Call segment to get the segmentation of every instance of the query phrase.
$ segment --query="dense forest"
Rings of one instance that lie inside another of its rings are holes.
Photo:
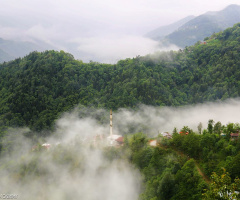
[[[231,139],[230,134],[238,131],[240,127],[239,124],[230,123],[222,126],[221,122],[215,122],[209,119],[208,128],[204,130],[202,134],[195,133],[185,125],[180,131],[181,135],[174,128],[172,139],[167,139],[160,135],[158,137],[158,146],[154,148],[150,147],[146,135],[142,133],[138,133],[126,137],[126,146],[123,148],[129,148],[131,149],[129,158],[140,170],[144,175],[145,189],[140,199],[145,200],[151,200],[204,199],[208,200],[213,199],[240,199],[239,193],[234,192],[240,190],[240,172],[239,168],[240,156],[240,140]]]
[[[61,113],[70,109],[79,104],[96,107],[111,108],[116,109],[122,107],[134,107],[141,103],[149,105],[160,106],[177,106],[189,104],[200,103],[206,101],[222,100],[232,97],[236,97],[240,96],[240,73],[239,69],[240,63],[240,24],[236,24],[235,26],[224,31],[213,35],[203,41],[182,50],[158,53],[142,57],[138,56],[136,58],[121,60],[116,64],[112,65],[93,62],[87,63],[74,59],[73,56],[65,52],[47,51],[41,53],[37,52],[33,52],[26,56],[0,65],[0,124],[3,130],[5,126],[27,126],[35,130],[49,129],[52,125],[54,121]]]
[[[118,162],[125,160],[140,171],[143,184],[139,198],[143,200],[186,199],[224,199],[239,198],[235,192],[240,190],[240,173],[239,169],[240,157],[240,141],[231,138],[231,134],[239,131],[240,125],[232,123],[224,125],[209,119],[207,129],[203,130],[200,123],[198,134],[185,125],[181,130],[173,130],[171,139],[166,139],[160,135],[156,138],[158,146],[154,147],[149,146],[149,139],[144,132],[137,133],[131,132],[124,137],[124,145],[119,148],[106,147],[100,150],[93,147],[86,153],[87,147],[77,139],[70,145],[61,144],[49,151],[42,150],[41,145],[44,139],[39,137],[37,148],[30,150],[32,145],[25,143],[26,138],[21,138],[19,127],[28,127],[39,136],[48,136],[54,133],[54,123],[63,112],[71,110],[77,105],[81,105],[91,108],[110,108],[115,109],[127,107],[136,108],[140,104],[159,106],[178,106],[225,99],[240,96],[240,24],[208,37],[203,41],[179,51],[162,52],[151,55],[120,60],[117,64],[103,64],[94,62],[84,63],[79,60],[75,60],[72,55],[61,51],[32,52],[25,57],[0,64],[0,154],[3,161],[0,166],[1,184],[13,187],[17,183],[16,190],[23,192],[19,186],[34,187],[40,199],[69,199],[73,198],[71,191],[79,187],[77,179],[86,173],[90,165],[84,163],[92,153],[99,155],[101,150],[103,154],[104,162],[99,164],[94,171],[101,182],[107,173],[108,166],[118,166]],[[63,188],[63,179],[68,181],[75,186],[69,189],[68,193],[63,195],[57,187]],[[53,191],[58,191],[48,197],[43,191]],[[15,135],[8,127],[17,127],[18,131]],[[38,183],[42,183],[43,190],[38,190]],[[28,199],[32,198],[31,194],[24,193]],[[12,141],[23,141],[22,145]],[[68,179],[61,177],[62,171]],[[28,136],[28,129],[24,134]],[[94,155],[91,163],[95,160]]]

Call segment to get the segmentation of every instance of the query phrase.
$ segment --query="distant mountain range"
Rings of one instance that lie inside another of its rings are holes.
[[[232,26],[240,21],[240,5],[230,5],[223,10],[216,12],[208,12],[204,14],[197,17],[193,16],[189,16],[167,26],[163,26],[156,29],[152,31],[144,36],[160,42],[161,46],[169,46],[173,44],[181,48],[195,44],[197,41],[201,41],[213,34],[214,32],[218,32]],[[71,43],[71,42],[67,44],[62,41],[57,41],[55,46],[49,45],[45,42],[38,39],[32,39],[28,41],[11,40],[7,40],[0,35],[0,63],[12,60],[16,58],[23,57],[33,51],[42,51],[51,49],[60,50],[56,46],[60,46],[64,49],[70,52],[74,55],[81,55],[81,57],[86,57],[90,55],[85,52],[78,49],[79,43]],[[9,26],[13,28],[17,26],[29,28],[26,24],[24,25],[15,23],[14,20],[5,19],[3,16],[0,20],[0,26]]]
[[[201,41],[215,32],[218,32],[232,26],[240,21],[240,5],[230,5],[223,10],[215,12],[208,12],[204,14],[197,17],[190,16],[168,26],[161,27],[149,32],[146,36],[157,41],[161,41],[162,45],[167,46],[170,44],[174,44],[182,48],[186,46],[190,46],[194,44],[198,41]],[[168,28],[169,32],[165,30]]]
[[[23,57],[33,51],[43,51],[48,49],[52,49],[54,48],[50,46],[52,45],[49,45],[41,41],[31,42],[16,41],[10,40],[5,40],[1,38],[0,39],[0,63],[4,62],[5,61],[9,61],[19,57]]]

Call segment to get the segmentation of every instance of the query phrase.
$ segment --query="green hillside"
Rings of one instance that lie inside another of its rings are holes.
[[[145,200],[226,199],[239,199],[240,183],[240,173],[239,169],[240,157],[239,123],[233,123],[223,124],[219,121],[209,120],[205,130],[199,122],[197,134],[186,125],[180,130],[174,129],[171,136],[167,138],[160,134],[154,138],[148,138],[145,132],[130,132],[124,136],[124,145],[117,148],[110,146],[101,146],[102,139],[94,137],[84,140],[78,130],[71,125],[66,129],[46,132],[40,131],[52,128],[54,122],[62,112],[72,109],[75,105],[82,104],[90,107],[107,108],[134,107],[141,103],[158,106],[177,106],[240,96],[240,23],[235,26],[224,31],[213,35],[206,39],[205,43],[198,43],[181,51],[175,52],[166,52],[123,60],[114,65],[91,62],[87,63],[74,59],[72,55],[61,51],[33,52],[27,56],[0,65],[0,156],[1,160],[0,167],[1,174],[0,185],[3,191],[11,191],[15,187],[14,197],[20,197],[24,199],[55,199],[95,199],[100,197],[104,199],[115,199],[122,195],[123,191],[130,189],[129,198]],[[94,130],[85,130],[92,136],[105,130],[101,124],[96,122]],[[37,137],[23,137],[24,133],[29,136],[29,129],[22,129],[17,126],[28,126],[32,129],[39,131]],[[47,140],[44,133],[55,135],[47,148],[41,144]],[[114,192],[114,198],[109,197],[109,184]],[[54,144],[63,133],[63,140]],[[67,129],[72,129],[70,135],[66,134]],[[127,186],[120,190],[113,190],[122,186]],[[149,141],[154,141],[156,145],[151,146]],[[18,128],[5,130],[9,126]],[[121,192],[116,197],[115,191]],[[74,133],[79,134],[77,138]]]
[[[236,24],[235,26],[224,31],[213,35],[206,39],[206,44],[202,44],[198,43],[193,46],[189,47],[177,52],[172,51],[130,59],[121,60],[115,65],[97,63],[93,62],[87,63],[74,59],[72,55],[64,52],[50,51],[40,52],[33,52],[23,58],[6,63],[0,65],[0,123],[2,127],[7,126],[28,126],[36,130],[41,130],[50,128],[54,121],[61,113],[70,109],[79,104],[90,106],[116,109],[122,107],[134,107],[140,103],[157,106],[177,106],[198,103],[206,101],[223,100],[230,97],[240,97],[240,24]]]

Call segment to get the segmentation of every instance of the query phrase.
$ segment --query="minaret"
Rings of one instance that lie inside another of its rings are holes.
[[[112,116],[112,108],[110,111],[110,134],[111,138],[113,134],[113,129]]]

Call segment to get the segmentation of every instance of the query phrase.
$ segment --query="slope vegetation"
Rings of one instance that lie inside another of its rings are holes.
[[[19,59],[0,65],[0,119],[1,126],[24,126],[26,125],[38,130],[49,128],[57,117],[64,111],[68,110],[79,104],[90,106],[116,109],[122,107],[134,107],[140,103],[157,106],[176,106],[203,102],[240,96],[240,28],[240,24],[236,24],[235,26],[224,31],[207,38],[204,44],[198,43],[193,46],[185,48],[184,51],[159,53],[142,57],[137,57],[132,59],[120,60],[116,65],[102,64],[93,62],[87,63],[74,59],[73,56],[65,52],[47,51],[41,53],[37,52],[33,52],[24,58]]]

